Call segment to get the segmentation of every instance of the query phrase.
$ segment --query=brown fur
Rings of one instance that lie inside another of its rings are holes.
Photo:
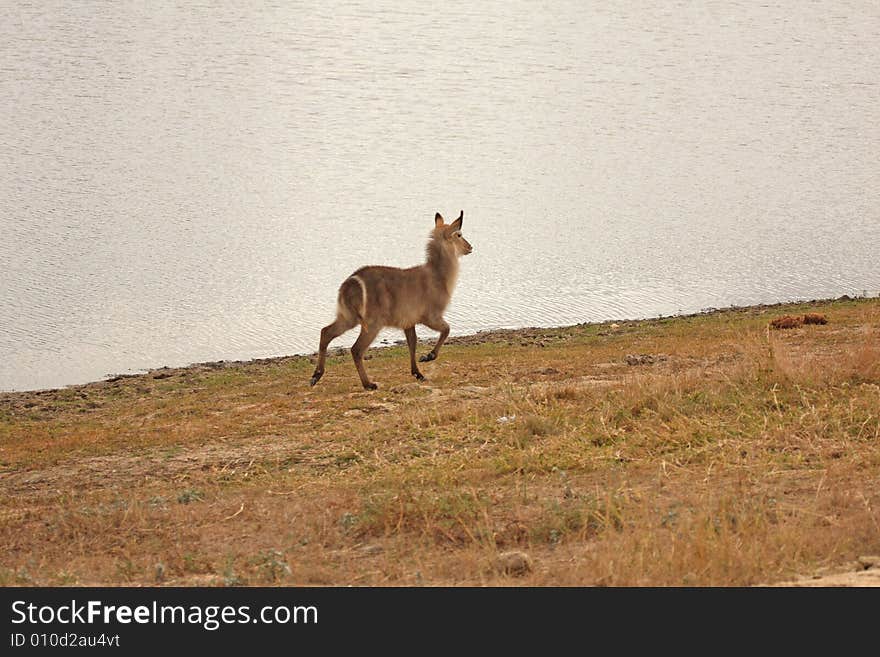
[[[774,319],[770,322],[770,326],[775,329],[786,329],[800,327],[804,320],[800,317],[786,315]]]
[[[827,324],[827,319],[825,315],[817,313],[806,313],[803,318],[803,324],[813,324],[822,325]]]
[[[327,348],[332,340],[357,325],[361,324],[361,333],[352,348],[352,355],[363,386],[367,389],[376,389],[376,384],[370,381],[363,366],[363,354],[383,327],[396,327],[404,330],[410,352],[411,372],[419,381],[424,378],[416,365],[415,354],[416,340],[414,326],[421,324],[439,332],[440,336],[433,350],[420,358],[421,362],[435,360],[449,332],[449,326],[443,318],[458,276],[458,258],[471,252],[472,247],[461,235],[463,211],[459,218],[447,225],[439,213],[435,214],[435,225],[427,246],[427,260],[425,264],[405,269],[383,266],[369,266],[360,268],[342,283],[339,290],[336,321],[322,329],[317,366],[310,382],[314,386],[323,375]]]

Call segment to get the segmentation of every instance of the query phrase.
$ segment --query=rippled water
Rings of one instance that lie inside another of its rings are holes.
[[[0,5],[0,390],[58,386],[156,366],[314,351],[320,327],[333,317],[336,286],[360,264],[419,264],[434,212],[465,213],[465,235],[476,249],[465,261],[447,318],[457,333],[506,326],[549,325],[695,311],[705,307],[880,291],[880,79],[880,6],[865,2],[705,3],[680,8],[667,2],[591,6],[587,3],[390,3],[249,3],[220,7],[162,4],[12,2]]]

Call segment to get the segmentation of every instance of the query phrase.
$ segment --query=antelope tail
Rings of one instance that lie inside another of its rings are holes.
[[[359,275],[352,275],[345,281],[340,288],[338,303],[338,313],[346,317],[354,318],[365,328],[367,328],[366,318],[367,304],[367,287],[364,280]],[[360,287],[359,294],[354,284],[355,282]]]
[[[361,324],[367,329],[366,319],[367,299],[367,288],[365,283],[362,278],[356,275],[351,276],[351,278],[358,282],[361,288],[362,296],[362,300],[360,308],[357,314]]]

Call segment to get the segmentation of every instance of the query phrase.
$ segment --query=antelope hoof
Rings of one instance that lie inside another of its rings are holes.
[[[419,362],[427,362],[432,361],[436,359],[436,354],[432,351],[420,357]]]
[[[311,377],[310,382],[310,386],[315,386],[321,378],[323,373],[319,373],[321,374],[316,373]]]
[[[363,386],[365,390],[376,390],[378,387],[377,383],[369,382],[368,383],[364,383]]]
[[[425,379],[424,375],[421,372],[417,371],[412,373],[415,378],[419,381],[424,381]]]

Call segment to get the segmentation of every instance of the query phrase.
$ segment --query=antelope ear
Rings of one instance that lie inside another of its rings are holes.
[[[451,228],[456,231],[462,230],[461,229],[463,221],[463,210],[462,210],[458,219],[457,219],[451,224]]]
[[[438,227],[444,224],[444,220],[440,213],[439,212],[435,214],[435,227]]]

